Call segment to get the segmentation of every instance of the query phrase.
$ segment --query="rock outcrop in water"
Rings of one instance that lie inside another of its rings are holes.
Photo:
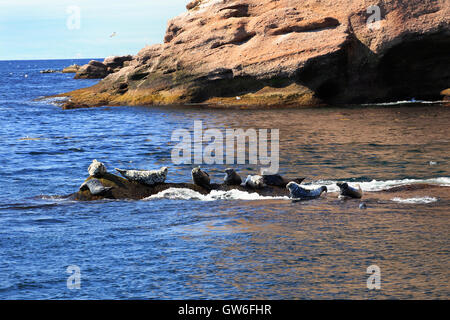
[[[286,188],[268,186],[262,189],[255,190],[244,186],[230,186],[223,184],[212,184],[207,188],[191,183],[163,183],[150,186],[135,181],[131,181],[106,172],[101,178],[95,178],[91,175],[83,184],[83,185],[91,179],[98,179],[105,188],[108,188],[108,192],[100,195],[95,195],[90,192],[89,189],[84,188],[71,196],[72,199],[82,201],[89,201],[105,199],[124,199],[141,200],[171,188],[184,189],[189,189],[197,192],[203,195],[207,195],[213,190],[225,191],[236,190],[252,193],[256,192],[260,195],[267,196],[288,196],[289,194]]]
[[[365,103],[417,99],[438,100],[441,91],[449,86],[450,70],[450,5],[448,0],[395,0],[377,1],[355,0],[197,0],[188,4],[187,12],[169,21],[164,43],[146,47],[124,65],[95,86],[65,94],[72,97],[70,106],[176,104],[189,103],[205,103],[213,105],[261,106]],[[107,67],[103,64],[98,70],[83,72],[100,76],[108,74]],[[369,24],[379,11],[381,20]]]
[[[103,62],[92,60],[87,64],[77,69],[75,77],[77,79],[100,79],[104,78],[109,74],[117,72],[133,60],[133,56],[128,55],[126,56],[112,56],[105,58]]]
[[[89,63],[80,67],[75,76],[75,79],[101,79],[107,76],[108,74],[108,70],[106,65],[105,65],[101,62],[95,60],[91,60]]]
[[[63,69],[62,72],[63,73],[77,73],[80,68],[80,66],[76,64],[75,64],[73,65],[72,65]]]

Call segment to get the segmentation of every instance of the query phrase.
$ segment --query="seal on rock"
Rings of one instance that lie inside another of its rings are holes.
[[[267,185],[265,185],[263,176],[258,175],[254,175],[254,176],[249,175],[246,180],[245,183],[245,185],[254,189],[260,189],[265,187]]]
[[[286,187],[289,191],[291,196],[291,198],[295,199],[306,200],[316,199],[320,197],[324,192],[328,192],[327,186],[323,186],[317,189],[313,190],[308,190],[303,188],[298,184],[294,182],[289,182]]]
[[[159,170],[124,170],[116,168],[115,170],[119,172],[123,177],[130,181],[135,181],[142,184],[151,186],[164,183],[166,179],[168,171],[168,167],[164,167]]]
[[[337,183],[337,185],[340,189],[340,196],[345,197],[357,199],[361,199],[363,196],[363,192],[360,186],[358,184],[358,189],[354,188],[349,186],[348,183]]]
[[[235,186],[236,185],[241,185],[242,183],[242,178],[237,174],[235,170],[231,168],[227,168],[225,171],[226,174],[224,179],[224,183],[227,185]]]
[[[93,178],[83,183],[80,187],[80,191],[84,191],[89,189],[90,193],[95,196],[97,195],[101,195],[112,189],[112,187],[104,187],[100,180]]]
[[[295,183],[300,184],[306,179],[304,178],[300,178],[292,180],[288,180],[284,178],[280,175],[278,174],[274,174],[276,175],[262,175],[264,184],[268,185],[269,186],[276,186],[280,187],[285,188],[289,182],[297,182]]]
[[[96,160],[93,160],[93,161],[89,167],[88,169],[89,175],[95,177],[99,178],[103,176],[103,175],[107,173],[107,170],[104,164]]]
[[[202,187],[206,189],[211,189],[210,182],[210,178],[209,174],[203,171],[202,171],[200,167],[196,167],[198,168],[194,168],[191,173],[193,182],[194,184]]]

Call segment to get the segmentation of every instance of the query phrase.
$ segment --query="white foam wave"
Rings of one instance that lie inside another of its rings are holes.
[[[260,200],[289,200],[289,197],[278,197],[262,196],[256,193],[250,193],[243,191],[237,190],[223,191],[213,190],[210,194],[206,195],[201,194],[195,191],[185,188],[170,188],[157,194],[149,197],[143,200],[169,199],[174,200],[193,200],[206,201],[229,200],[245,200],[249,201]]]
[[[65,102],[69,100],[69,97],[41,97],[43,98],[38,98],[36,101],[43,103],[50,104],[55,106],[59,106]]]
[[[42,200],[56,201],[58,202],[67,201],[67,197],[56,195],[42,195],[38,197]]]
[[[361,182],[349,183],[349,185],[355,187],[359,185],[363,191],[374,192],[388,190],[394,187],[409,185],[420,184],[427,184],[441,186],[450,186],[450,177],[439,177],[441,178],[425,179],[413,179],[393,180],[389,180],[383,181],[373,180],[369,182]],[[339,192],[339,189],[336,184],[336,181],[328,181],[324,180],[315,182],[310,186],[316,188],[322,186],[327,186],[329,192]]]
[[[184,188],[170,188],[157,194],[144,199],[148,201],[160,199],[183,200],[213,201],[222,200],[246,200],[250,201],[261,200],[289,200],[289,197],[280,197],[262,196],[256,193],[251,193],[238,190],[223,191],[213,190],[209,195],[204,195],[190,189]],[[415,179],[392,180],[382,181],[375,180],[368,182],[348,183],[355,188],[358,184],[363,191],[374,192],[388,190],[393,187],[417,184],[427,184],[441,186],[450,186],[450,177],[442,177],[440,178],[419,180]],[[323,180],[308,184],[301,185],[306,189],[315,189],[321,186],[327,186],[329,193],[336,193],[340,191],[336,184],[336,181],[329,181]],[[434,199],[425,197],[420,199]]]
[[[390,200],[398,203],[415,204],[427,204],[431,203],[439,201],[437,200],[439,199],[432,197],[426,197],[410,198],[404,199],[396,197]]]
[[[441,104],[444,102],[442,101],[434,101],[416,100],[405,100],[401,101],[389,102],[382,103],[364,104],[361,106],[394,106],[398,105],[417,104],[425,104],[423,105],[432,104]]]

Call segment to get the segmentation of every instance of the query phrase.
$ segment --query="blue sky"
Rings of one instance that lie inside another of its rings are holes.
[[[135,54],[147,44],[162,43],[168,20],[186,11],[185,6],[189,0],[86,0],[0,0],[0,60],[45,59],[100,58],[112,55]],[[76,11],[73,7],[79,8],[80,24],[77,29]],[[113,33],[117,34],[111,37]]]

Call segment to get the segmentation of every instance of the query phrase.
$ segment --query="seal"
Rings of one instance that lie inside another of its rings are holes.
[[[292,180],[288,180],[284,178],[280,175],[278,174],[274,174],[276,175],[263,175],[263,183],[269,186],[275,186],[285,188],[289,182],[297,182],[295,183],[300,184],[306,179],[304,178],[300,178]]]
[[[286,188],[289,190],[291,198],[295,199],[306,200],[316,199],[320,197],[324,192],[328,192],[327,186],[323,186],[317,189],[313,190],[308,190],[303,188],[298,184],[294,182],[291,182],[287,184]]]
[[[119,172],[123,177],[130,181],[135,181],[142,184],[146,185],[151,186],[164,183],[166,179],[168,171],[168,167],[164,167],[159,170],[124,170],[116,168],[115,170]]]
[[[260,189],[265,187],[267,185],[265,185],[263,176],[258,175],[254,175],[254,176],[249,175],[246,180],[245,183],[245,185],[251,188],[256,189]]]
[[[226,174],[224,179],[224,183],[227,185],[231,185],[233,186],[242,184],[242,178],[237,174],[235,170],[231,168],[227,168],[225,171]]]
[[[193,182],[194,184],[202,187],[209,190],[211,189],[210,182],[210,178],[209,174],[203,171],[202,171],[200,167],[196,167],[198,168],[194,168],[191,173]]]
[[[337,183],[338,188],[339,186],[340,191],[340,195],[341,197],[345,197],[357,199],[361,199],[363,196],[363,192],[360,186],[358,184],[358,189],[354,188],[349,186],[348,183]]]
[[[106,174],[107,172],[107,170],[104,164],[96,160],[93,160],[93,161],[89,167],[88,169],[89,175],[95,177],[99,178]]]
[[[101,195],[107,192],[113,188],[111,187],[104,187],[100,180],[93,178],[83,183],[80,187],[80,191],[82,191],[89,190],[91,194],[95,196],[97,195]]]

